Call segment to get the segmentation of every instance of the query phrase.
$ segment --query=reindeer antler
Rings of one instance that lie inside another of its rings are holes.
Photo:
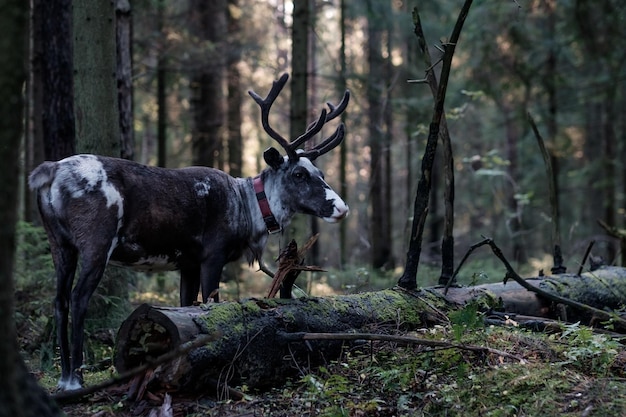
[[[261,109],[261,115],[263,128],[273,139],[277,141],[286,152],[290,160],[296,160],[302,156],[313,160],[329,151],[340,144],[344,138],[345,130],[343,123],[338,126],[334,133],[312,149],[298,153],[297,148],[321,131],[325,123],[334,119],[344,112],[349,102],[350,94],[347,89],[340,103],[336,106],[329,102],[327,102],[330,112],[323,109],[317,121],[309,125],[304,133],[291,142],[287,140],[273,129],[269,123],[269,113],[272,105],[284,87],[289,77],[285,72],[279,80],[274,81],[270,91],[265,99],[262,98],[251,89],[248,93],[259,105]]]

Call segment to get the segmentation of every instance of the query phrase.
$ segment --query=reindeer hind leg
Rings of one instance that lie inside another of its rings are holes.
[[[57,338],[60,350],[61,368],[61,377],[58,384],[59,388],[66,389],[71,385],[71,375],[70,356],[69,337],[68,333],[70,300],[73,282],[77,266],[78,252],[75,247],[66,242],[61,243],[50,238],[51,246],[51,250],[55,267],[56,275],[56,297],[54,303],[55,319],[57,330]]]

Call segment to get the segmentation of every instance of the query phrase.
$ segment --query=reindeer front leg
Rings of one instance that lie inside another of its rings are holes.
[[[222,270],[226,263],[225,257],[220,253],[211,255],[201,263],[201,269],[200,274],[202,286],[202,299],[203,303],[207,303],[212,295],[213,302],[219,302],[219,283],[221,279]]]
[[[191,306],[197,299],[200,288],[200,264],[192,264],[194,265],[186,266],[181,268],[180,291],[180,306]]]

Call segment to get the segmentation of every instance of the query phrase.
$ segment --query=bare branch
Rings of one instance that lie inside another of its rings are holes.
[[[416,344],[441,349],[457,349],[471,351],[477,353],[489,353],[515,360],[522,364],[526,363],[525,359],[500,350],[482,346],[468,345],[437,340],[426,339],[408,336],[366,333],[280,333],[280,336],[289,341],[324,340],[363,340],[384,341],[400,343]]]

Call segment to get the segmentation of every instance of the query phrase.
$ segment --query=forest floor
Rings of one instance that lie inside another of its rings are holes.
[[[457,348],[433,349],[421,345],[386,342],[364,342],[356,349],[346,349],[340,358],[329,362],[323,367],[311,369],[304,364],[298,364],[299,376],[267,391],[257,392],[243,386],[232,387],[231,398],[213,388],[192,395],[148,389],[140,400],[127,400],[128,385],[118,385],[61,407],[68,416],[223,416],[227,417],[298,416],[609,416],[626,415],[626,349],[620,341],[581,325],[563,325],[560,330],[547,333],[521,330],[512,319],[509,326],[485,326],[481,313],[471,306],[450,315],[449,325],[414,332],[413,336],[491,348],[491,353],[479,353]],[[21,347],[27,363],[42,385],[54,393],[59,372],[57,358],[49,343],[52,324],[49,297],[27,291],[16,293],[16,316]],[[106,360],[112,356],[111,344],[115,328],[93,332],[88,346],[93,355],[86,362],[105,364],[98,370],[86,369],[85,374],[86,386],[108,379],[114,371]],[[166,394],[171,396],[172,414],[162,411]],[[393,329],[378,329],[389,334]]]

